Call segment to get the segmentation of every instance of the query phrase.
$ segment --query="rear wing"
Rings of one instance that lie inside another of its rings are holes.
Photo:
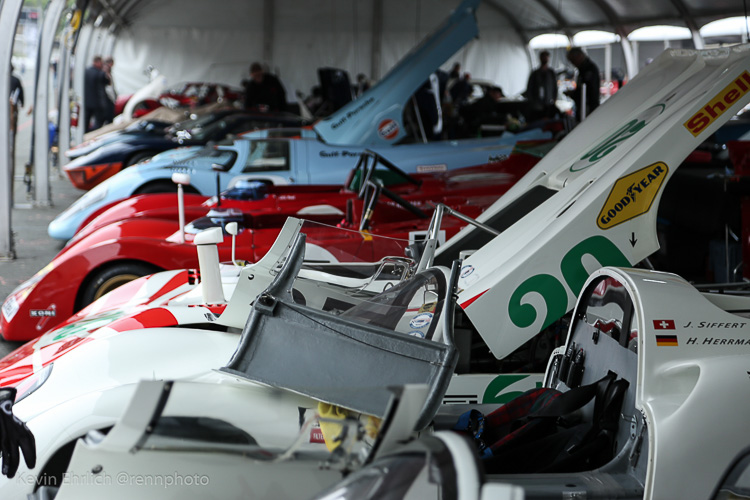
[[[335,113],[317,123],[314,128],[324,142],[331,144],[379,146],[394,144],[406,135],[403,119],[404,108],[412,94],[428,79],[429,75],[469,41],[478,36],[478,30],[475,13],[481,0],[464,0],[452,13],[444,23],[404,57],[394,68],[375,85],[357,99],[350,102]]]

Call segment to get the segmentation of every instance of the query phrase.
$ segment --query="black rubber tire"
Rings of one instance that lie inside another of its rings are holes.
[[[87,278],[80,293],[80,298],[78,305],[80,310],[108,292],[128,282],[143,276],[160,271],[154,266],[140,262],[120,262],[105,267],[96,271]]]
[[[128,159],[125,163],[125,168],[136,164],[144,160],[152,158],[157,153],[153,151],[142,151],[136,153]]]

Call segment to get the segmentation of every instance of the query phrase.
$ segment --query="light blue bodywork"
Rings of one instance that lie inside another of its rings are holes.
[[[391,146],[405,135],[403,120],[404,107],[412,94],[428,79],[429,75],[467,42],[478,35],[475,12],[480,0],[464,0],[443,24],[407,55],[374,87],[311,129],[274,129],[251,132],[231,143],[210,148],[183,148],[159,154],[147,162],[125,169],[88,192],[50,223],[47,233],[54,238],[66,240],[71,238],[90,214],[115,201],[137,194],[149,184],[171,182],[172,172],[189,172],[194,189],[204,195],[216,195],[216,174],[211,168],[213,163],[221,163],[224,168],[220,175],[220,189],[227,189],[230,179],[237,177],[263,180],[277,184],[343,184],[365,148],[371,149],[409,173],[432,172],[499,161],[507,157],[518,140],[535,140],[552,138],[550,133],[534,130],[515,135],[509,133],[499,138],[475,139]]]
[[[440,66],[459,49],[479,34],[475,12],[481,0],[464,0],[443,24],[411,51],[385,76],[359,98],[349,103],[329,117],[322,120],[315,125],[314,129],[326,143],[347,145],[352,144],[361,144],[371,146],[392,146],[407,135],[403,118],[404,108],[412,95],[429,77]]]
[[[343,184],[364,150],[364,146],[339,146],[326,144],[316,139],[283,138],[249,139],[241,138],[230,143],[205,148],[197,147],[182,148],[161,153],[150,160],[125,169],[98,185],[81,197],[49,224],[48,232],[51,237],[63,240],[70,239],[90,215],[105,206],[138,193],[150,184],[171,182],[173,172],[181,172],[190,174],[192,187],[201,194],[208,196],[216,194],[216,173],[211,166],[218,164],[224,168],[218,173],[220,190],[227,189],[231,180],[237,178],[262,180],[275,184]],[[507,134],[490,142],[486,140],[451,141],[403,146],[394,148],[371,148],[408,173],[433,172],[500,161],[509,155],[518,140],[551,139],[551,133],[535,129],[519,134]]]

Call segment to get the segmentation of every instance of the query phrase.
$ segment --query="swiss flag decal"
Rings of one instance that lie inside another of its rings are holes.
[[[654,329],[659,330],[674,330],[675,328],[675,324],[674,320],[653,320]]]

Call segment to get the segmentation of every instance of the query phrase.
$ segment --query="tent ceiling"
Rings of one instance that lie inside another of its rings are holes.
[[[640,27],[658,24],[669,24],[696,29],[712,21],[726,17],[744,15],[743,1],[735,0],[523,0],[482,0],[484,5],[506,17],[511,26],[527,41],[538,34],[559,32],[570,35],[583,30],[596,29],[610,31],[625,35]],[[156,0],[90,0],[88,20],[93,21],[102,14],[104,23],[121,26],[146,21],[150,14],[160,3]],[[240,12],[247,3],[263,4],[264,0],[249,2],[231,0],[221,2],[223,11],[229,12]],[[306,11],[314,22],[315,10],[305,3],[297,7]],[[190,11],[191,2],[185,1],[180,11],[181,17]],[[196,28],[200,28],[200,17],[193,19]],[[160,15],[162,22],[171,22]],[[82,6],[86,0],[78,0]],[[425,0],[412,0],[418,3]],[[228,22],[233,16],[227,16]]]

